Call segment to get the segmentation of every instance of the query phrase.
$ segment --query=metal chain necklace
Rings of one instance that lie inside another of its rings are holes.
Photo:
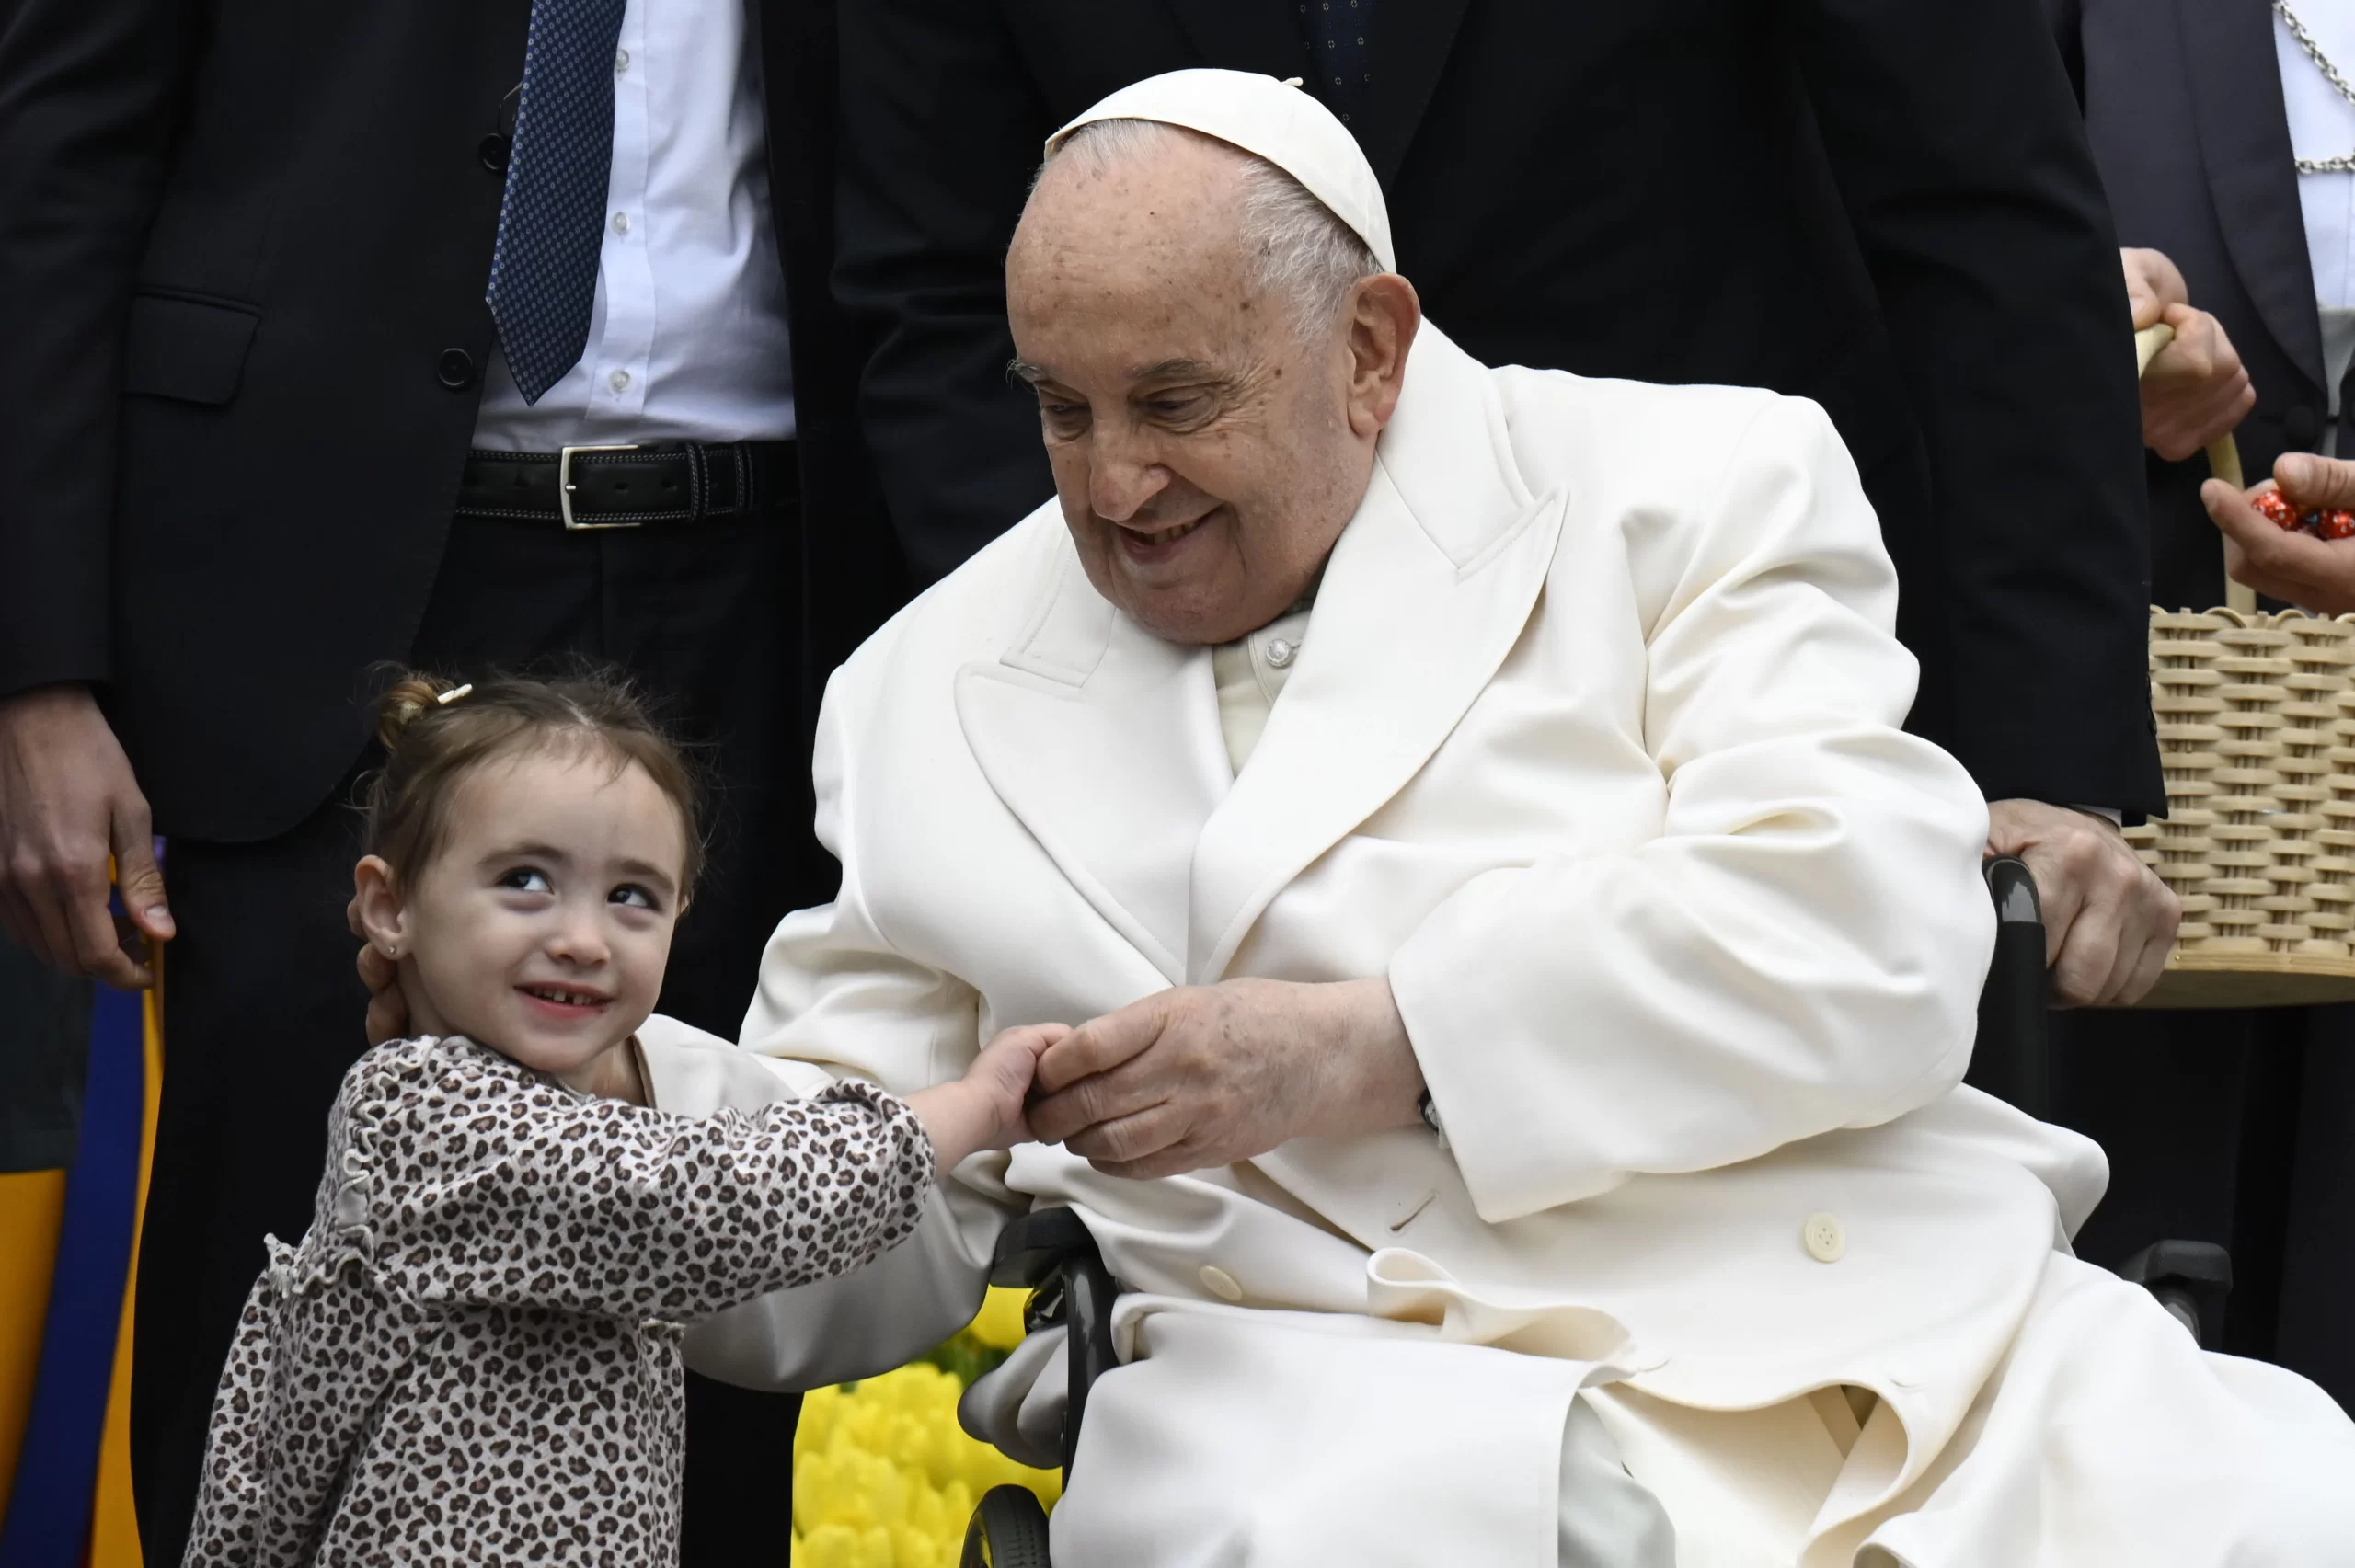
[[[2292,37],[2328,83],[2351,106],[2355,106],[2355,90],[2324,54],[2285,0],[2272,0],[2272,9],[2281,19]],[[2355,153],[2320,159],[2296,158],[2296,169],[2303,174],[2342,173],[2355,172]]]

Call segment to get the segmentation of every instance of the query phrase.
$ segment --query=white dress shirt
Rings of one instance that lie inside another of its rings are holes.
[[[2321,331],[2329,422],[2321,449],[2325,455],[2338,455],[2341,385],[2355,357],[2355,172],[2300,173],[2298,186]],[[2355,153],[2355,107],[2322,74],[2276,14],[2273,32],[2293,156],[2304,159],[2326,159]],[[2355,66],[2355,0],[2292,0],[2292,8],[2318,49],[2343,75]]]
[[[500,352],[491,356],[474,441],[478,450],[551,452],[568,444],[784,439],[795,433],[795,416],[785,293],[767,177],[764,108],[749,0],[626,0],[615,60],[614,145],[605,228],[584,356],[534,405],[526,405]]]
[[[1212,665],[1223,737],[1232,771],[1239,774],[1258,743],[1305,639],[1311,609],[1305,607],[1294,609],[1244,638],[1212,648]]]

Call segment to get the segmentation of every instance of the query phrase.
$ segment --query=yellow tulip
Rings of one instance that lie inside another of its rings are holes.
[[[800,1539],[794,1560],[794,1568],[855,1568],[858,1541],[856,1532],[842,1525],[826,1525],[807,1533]]]
[[[1031,1295],[1028,1291],[993,1287],[988,1291],[982,1308],[967,1330],[982,1346],[1000,1351],[1009,1351],[1018,1345],[1024,1336],[1023,1315]]]
[[[793,1568],[955,1568],[968,1520],[982,1492],[1011,1482],[1028,1487],[1050,1508],[1060,1494],[1060,1474],[1017,1464],[963,1433],[955,1421],[960,1379],[928,1362],[918,1362],[859,1382],[813,1391],[806,1396],[794,1447]],[[953,1343],[949,1364],[968,1370],[1019,1343],[1026,1292],[992,1289],[972,1325]]]
[[[896,1568],[942,1568],[942,1556],[939,1540],[934,1536],[903,1524],[892,1528],[890,1534],[893,1555],[891,1561]]]

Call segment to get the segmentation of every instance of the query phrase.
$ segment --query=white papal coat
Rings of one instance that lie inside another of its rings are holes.
[[[2282,1527],[2355,1562],[2355,1511],[2307,1499],[2316,1472],[2355,1481],[2355,1434],[2318,1391],[2274,1370],[2204,1357],[2146,1297],[2065,1256],[2107,1174],[2095,1147],[1960,1086],[1993,923],[1979,872],[1986,814],[1960,766],[1902,729],[1916,668],[1892,634],[1896,583],[1847,453],[1813,404],[1749,390],[1657,387],[1478,365],[1426,323],[1363,501],[1333,553],[1291,679],[1239,777],[1223,745],[1209,651],[1156,640],[1091,589],[1054,506],[1036,512],[882,628],[833,678],[818,742],[819,832],[844,866],[839,898],[782,923],[741,1041],[797,1079],[856,1074],[904,1092],[956,1075],[995,1029],[1040,1020],[1077,1023],[1164,988],[1251,975],[1311,982],[1387,975],[1445,1129],[1292,1142],[1245,1165],[1145,1184],[1105,1176],[1056,1147],[975,1158],[941,1192],[919,1240],[857,1276],[768,1299],[696,1332],[690,1359],[739,1380],[798,1387],[887,1367],[948,1334],[973,1307],[997,1227],[1033,1201],[1080,1207],[1124,1286],[1120,1343],[1139,1358],[1101,1385],[1057,1528],[1059,1568],[1202,1563],[1551,1563],[1563,1417],[1585,1384],[1679,1526],[1681,1562],[1847,1562],[1867,1532],[1908,1563],[2218,1563]],[[1880,1400],[1855,1447],[1799,1480],[1752,1477],[1701,1413],[1764,1409],[1844,1383]],[[735,1061],[684,1046],[651,1049],[658,1098],[684,1109],[766,1092]],[[2188,1423],[2202,1453],[2188,1473],[2142,1476]],[[2052,1435],[2091,1427],[2090,1452],[2136,1456],[2112,1475]]]

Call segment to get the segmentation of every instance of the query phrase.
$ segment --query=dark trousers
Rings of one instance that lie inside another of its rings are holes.
[[[2113,1268],[2141,1248],[2164,1238],[2214,1242],[2232,1253],[2234,1278],[2224,1318],[2223,1348],[2233,1354],[2274,1361],[2313,1379],[2355,1411],[2355,1006],[2328,1007],[2167,1012],[2093,1011],[2053,1013],[2053,1120],[2093,1136],[2111,1159],[2110,1189],[2076,1240],[2079,1256]]]
[[[145,1561],[169,1568],[181,1558],[215,1386],[244,1299],[263,1263],[265,1232],[291,1241],[306,1229],[324,1157],[326,1116],[346,1069],[363,1049],[363,1001],[345,920],[361,828],[347,785],[283,836],[250,845],[173,841],[166,870],[180,936],[167,954],[165,1090],[141,1250],[132,1386],[132,1465]],[[788,910],[833,897],[831,864],[810,838],[808,757],[799,702],[796,509],[754,518],[569,534],[554,527],[459,519],[410,657],[415,666],[463,679],[579,655],[626,668],[650,693],[668,727],[695,749],[713,788],[712,853],[706,878],[678,928],[661,1010],[729,1039],[741,1024],[766,937]],[[777,1505],[787,1487],[798,1398],[739,1391],[690,1375],[683,1556],[688,1568],[786,1562],[789,1511]]]

